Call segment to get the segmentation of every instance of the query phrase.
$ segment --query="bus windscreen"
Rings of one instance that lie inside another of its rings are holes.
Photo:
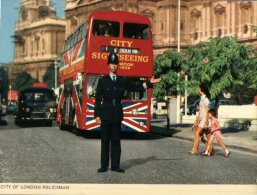
[[[149,38],[149,26],[145,24],[128,23],[125,23],[123,27],[123,35],[125,38],[138,39],[148,40]]]
[[[112,21],[98,20],[94,20],[93,23],[93,34],[97,36],[114,37],[119,37],[120,31],[120,24],[117,22]]]
[[[147,90],[144,90],[140,91],[131,89],[129,90],[125,90],[124,95],[122,99],[127,100],[147,100],[148,95],[147,94]],[[87,97],[89,98],[93,98],[95,97],[96,89],[98,82],[101,77],[102,76],[88,76],[87,89]],[[131,85],[135,85],[140,83],[144,84],[142,83],[146,81],[146,78],[138,77],[126,77],[126,79]]]
[[[35,92],[30,91],[32,92],[27,92],[23,95],[23,99],[26,101],[55,101],[55,97],[53,93],[49,92],[37,92],[33,91]]]

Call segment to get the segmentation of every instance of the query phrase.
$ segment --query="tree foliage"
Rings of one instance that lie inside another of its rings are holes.
[[[156,78],[161,76],[161,80],[160,83],[157,83],[155,88],[154,89],[154,95],[158,98],[160,98],[167,95],[177,95],[181,90],[182,83],[180,81],[180,75],[182,64],[182,54],[175,53],[171,51],[166,51],[161,55],[156,56],[155,60],[154,61],[154,74]]]
[[[47,84],[49,88],[54,88],[55,86],[55,71],[54,64],[51,64],[46,71],[43,77],[43,82]]]
[[[167,91],[166,95],[173,95],[177,89],[173,87],[178,85],[180,89],[184,89],[185,84],[183,80],[176,77],[177,73],[185,72],[188,76],[187,88],[189,95],[197,95],[197,88],[200,83],[204,83],[210,89],[211,98],[215,98],[221,96],[224,92],[231,93],[237,102],[252,101],[253,97],[256,93],[257,86],[256,82],[257,68],[256,64],[255,51],[249,46],[244,45],[237,42],[236,38],[232,37],[226,37],[222,38],[213,38],[206,42],[191,47],[187,50],[179,54],[171,51],[167,52],[160,56],[157,56],[155,60],[155,74],[164,78],[164,82],[159,85],[163,88],[155,90],[155,95],[163,95],[163,90]],[[180,90],[176,92],[182,94]],[[168,89],[173,86],[172,90]]]
[[[34,83],[38,82],[38,80],[34,79],[31,75],[24,71],[20,73],[16,76],[16,77],[14,81],[14,89],[20,91],[26,88],[32,87]]]

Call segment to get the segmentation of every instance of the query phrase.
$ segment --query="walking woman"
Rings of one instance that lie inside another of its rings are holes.
[[[207,129],[208,127],[208,117],[209,105],[209,101],[208,96],[209,98],[209,92],[207,88],[203,85],[201,84],[199,88],[198,87],[198,92],[200,96],[200,100],[199,104],[200,108],[199,115],[199,122],[196,131],[195,130],[194,143],[193,148],[188,153],[192,155],[197,154],[198,154],[198,149],[201,135],[203,131],[203,129]]]

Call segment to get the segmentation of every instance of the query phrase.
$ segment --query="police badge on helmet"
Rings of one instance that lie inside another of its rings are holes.
[[[118,65],[119,63],[118,57],[116,53],[111,53],[108,55],[108,59],[107,64],[109,65],[110,64],[114,64]]]

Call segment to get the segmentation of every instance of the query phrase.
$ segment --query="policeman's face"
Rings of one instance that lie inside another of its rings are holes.
[[[107,66],[109,66],[110,72],[114,73],[115,74],[116,74],[118,66],[117,64],[113,64],[111,63]]]

